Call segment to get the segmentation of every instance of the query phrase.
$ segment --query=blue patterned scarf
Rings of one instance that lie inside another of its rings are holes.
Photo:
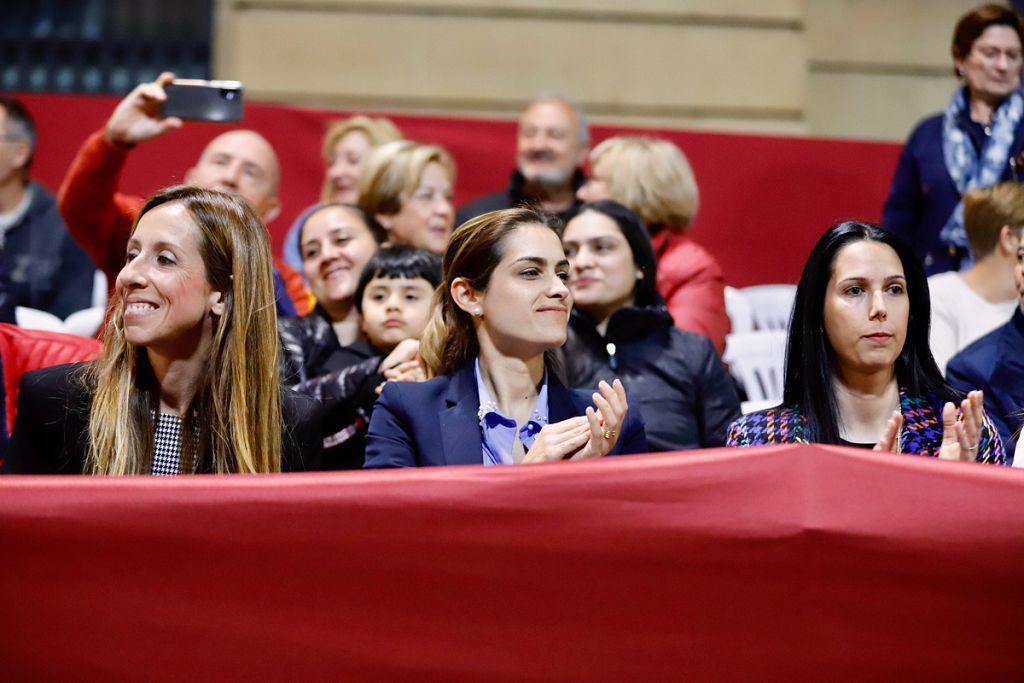
[[[979,155],[966,132],[957,126],[960,115],[969,115],[969,107],[965,93],[967,88],[961,88],[956,91],[950,104],[944,112],[943,129],[943,152],[945,164],[954,184],[961,196],[967,191],[976,187],[987,187],[999,182],[1009,158],[1016,130],[1024,115],[1024,96],[1019,88],[1006,98],[993,115],[990,133]],[[963,204],[960,200],[940,233],[940,238],[944,243],[968,250],[968,259],[961,267],[969,266],[972,261],[963,224]]]

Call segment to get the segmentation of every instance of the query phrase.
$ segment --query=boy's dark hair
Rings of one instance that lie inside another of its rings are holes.
[[[380,247],[367,264],[361,274],[354,294],[356,310],[362,315],[362,303],[365,290],[371,280],[375,278],[397,278],[424,279],[435,289],[441,281],[441,261],[438,256],[430,252],[405,244],[395,244],[393,245]]]

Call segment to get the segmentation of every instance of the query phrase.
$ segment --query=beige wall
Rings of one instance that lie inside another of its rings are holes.
[[[725,130],[902,139],[916,119],[943,107],[955,85],[947,53],[955,18],[977,3],[942,0],[549,0],[219,0],[215,62],[217,76],[245,81],[250,98],[339,108],[514,117],[534,96],[557,92],[580,102],[596,122]]]

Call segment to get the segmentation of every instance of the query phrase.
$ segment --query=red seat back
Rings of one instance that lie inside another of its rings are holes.
[[[92,359],[97,356],[102,344],[96,339],[49,331],[26,329],[9,324],[0,324],[0,357],[3,363],[3,378],[5,393],[5,405],[8,435],[12,432],[17,410],[19,385],[21,377],[25,372],[61,364]]]

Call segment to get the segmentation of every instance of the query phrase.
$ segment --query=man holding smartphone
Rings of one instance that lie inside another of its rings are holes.
[[[181,118],[161,116],[160,108],[167,97],[163,87],[175,79],[172,73],[164,72],[153,82],[139,85],[118,104],[104,128],[88,138],[71,164],[58,193],[58,204],[69,231],[107,277],[108,286],[112,287],[124,262],[125,248],[133,220],[144,198],[117,193],[117,183],[130,150],[139,144],[182,126]],[[275,151],[263,136],[251,130],[232,130],[216,137],[205,148],[194,166],[185,173],[184,182],[201,187],[238,194],[267,223],[277,215],[280,206],[278,191],[280,169]],[[275,258],[275,284],[278,314],[289,317],[306,313],[309,308],[309,296],[299,275]]]

